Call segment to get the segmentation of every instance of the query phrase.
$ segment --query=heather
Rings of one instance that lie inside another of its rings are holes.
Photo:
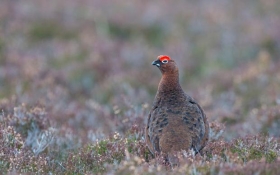
[[[1,0],[0,5],[0,154],[0,174],[280,174],[280,68],[280,37],[279,33],[280,17],[280,4],[277,0],[255,1],[165,1],[119,1],[83,0],[79,1],[67,0],[31,0],[21,1]],[[168,54],[177,61],[180,71],[180,79],[183,89],[197,100],[204,109],[210,123],[210,141],[204,150],[204,155],[195,155],[192,151],[179,153],[181,166],[173,170],[159,157],[153,157],[146,147],[143,136],[143,130],[160,78],[160,72],[150,64],[161,54]]]

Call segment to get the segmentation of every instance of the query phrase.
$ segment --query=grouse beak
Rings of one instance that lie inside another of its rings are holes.
[[[152,65],[157,65],[155,66],[160,67],[161,63],[161,61],[160,60],[156,60],[152,62]]]

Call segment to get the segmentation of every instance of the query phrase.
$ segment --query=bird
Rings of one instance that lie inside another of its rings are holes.
[[[193,149],[196,154],[201,152],[206,145],[209,139],[209,124],[206,116],[200,105],[191,97],[185,93],[180,84],[179,79],[179,71],[175,61],[166,55],[159,55],[156,60],[151,63],[161,71],[162,76],[158,86],[158,89],[150,112],[148,116],[147,123],[145,129],[145,141],[150,151],[153,155],[162,154],[166,157],[166,161],[177,166],[179,164],[178,160],[174,155],[175,153],[183,150],[187,151]]]

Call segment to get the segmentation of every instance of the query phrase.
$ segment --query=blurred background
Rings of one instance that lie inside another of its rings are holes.
[[[154,98],[161,75],[159,70],[150,63],[162,54],[170,55],[178,63],[180,70],[180,80],[183,88],[203,106],[210,121],[225,126],[223,137],[228,140],[244,135],[262,133],[279,137],[280,115],[280,72],[279,68],[280,44],[280,1],[276,0],[216,0],[188,1],[184,0],[172,1],[154,0],[156,1],[138,0],[125,1],[79,0],[0,0],[0,105],[3,115],[10,115],[19,118],[15,122],[18,130],[28,139],[34,128],[41,131],[53,128],[65,139],[74,140],[72,146],[79,146],[115,132],[123,134],[132,127],[137,127],[141,132]]]

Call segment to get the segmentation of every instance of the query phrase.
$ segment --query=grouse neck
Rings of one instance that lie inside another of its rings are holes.
[[[179,81],[179,77],[178,73],[174,73],[176,74],[163,74],[160,82],[159,85],[158,89],[159,93],[166,93],[175,92],[182,93],[183,91],[180,85]]]

